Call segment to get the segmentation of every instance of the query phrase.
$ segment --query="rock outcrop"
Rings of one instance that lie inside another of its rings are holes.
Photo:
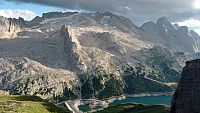
[[[172,100],[171,111],[170,113],[200,113],[200,77],[200,59],[196,60],[186,62],[186,66],[184,67],[182,72],[182,76],[179,83],[177,88],[175,92]]]
[[[67,99],[76,98],[76,93],[74,89],[78,85],[79,79],[71,72],[66,70],[60,69],[55,69],[47,67],[37,62],[30,60],[29,59],[24,57],[25,58],[0,58],[0,89],[4,91],[8,91],[12,94],[31,95],[36,95],[41,97],[44,99],[52,100],[57,101],[61,100],[63,98]]]
[[[0,40],[1,38],[5,38],[9,37],[10,38],[14,36],[15,34],[16,36],[16,32],[20,31],[25,25],[25,22],[23,18],[16,19],[14,18],[15,19],[9,18],[7,18],[0,16]]]

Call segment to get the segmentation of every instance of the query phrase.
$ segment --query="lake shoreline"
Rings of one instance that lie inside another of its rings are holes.
[[[170,106],[171,102],[171,98],[173,98],[173,94],[174,92],[157,93],[155,93],[155,92],[153,93],[144,93],[129,95],[125,95],[126,99],[120,100],[119,101],[117,100],[110,104],[110,106],[116,106],[121,104],[130,103],[138,103],[146,105],[163,105]]]
[[[145,93],[131,94],[127,94],[123,95],[127,98],[132,97],[142,97],[155,96],[173,96],[174,92],[152,92],[150,93]]]
[[[126,94],[118,96],[114,96],[109,98],[107,98],[101,101],[106,101],[107,103],[111,103],[118,100],[122,100],[127,98],[138,97],[142,97],[155,96],[155,97],[158,96],[173,96],[174,92],[148,92],[150,93],[145,93],[131,94]]]
[[[70,105],[73,106],[73,107],[78,109],[75,110],[79,110],[80,113],[81,113],[81,110],[77,108],[79,107],[78,106],[80,105],[89,104],[90,108],[92,108],[90,112],[94,112],[97,110],[93,109],[96,107],[94,106],[99,106],[103,107],[98,110],[102,110],[110,106],[110,104],[114,103],[115,101],[119,101],[124,100],[128,98],[135,98],[139,97],[137,98],[144,97],[149,97],[153,96],[151,97],[167,96],[173,96],[173,94],[174,92],[153,92],[149,93],[142,93],[134,94],[128,95],[130,94],[126,94],[119,96],[115,96],[101,100],[95,99],[78,99],[78,101],[76,99],[76,103],[75,100],[74,99],[74,103]],[[78,105],[77,102],[79,103]]]

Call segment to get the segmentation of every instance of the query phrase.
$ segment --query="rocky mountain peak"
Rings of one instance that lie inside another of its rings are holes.
[[[62,29],[60,30],[62,35],[66,36],[66,35],[69,35],[68,28],[70,27],[66,25],[64,25],[60,28]],[[67,36],[68,37],[70,36]]]
[[[166,31],[167,32],[174,31],[175,30],[174,26],[170,23],[166,17],[162,17],[158,19],[156,23],[156,25],[158,29],[162,29]]]
[[[171,112],[169,113],[199,113],[200,111],[200,106],[199,108],[200,102],[200,98],[199,96],[200,92],[199,88],[200,76],[200,59],[196,59],[198,60],[187,61],[186,64],[185,68],[184,66],[182,73],[182,76],[180,80],[177,88],[174,94],[172,101],[171,108]]]
[[[162,17],[158,19],[157,22],[166,23],[168,23],[169,22],[167,18],[166,17]]]
[[[144,23],[141,27],[149,26],[153,27],[151,26],[155,26],[155,22],[152,21]]]
[[[118,16],[110,12],[106,11],[107,12],[97,12],[96,14],[107,16]]]
[[[200,38],[199,34],[194,31],[195,30],[190,30],[189,35],[194,41],[195,42],[193,46],[195,50],[196,53],[199,53],[200,51]]]
[[[176,23],[175,22],[174,26],[177,30],[180,26]]]
[[[195,30],[190,30],[190,32],[189,32],[192,36],[199,37],[200,37],[197,32],[193,31]]]
[[[42,17],[36,16],[34,19],[29,22],[28,21],[28,26],[36,26],[40,24],[40,21],[41,23],[44,19]]]
[[[73,34],[73,30],[70,29],[70,26],[64,25],[63,25],[60,30],[61,36],[64,37],[64,41],[68,41],[68,43],[72,43],[74,46],[72,47],[76,47],[78,50],[79,44],[80,46],[78,39],[76,37],[72,36]],[[70,44],[65,44],[67,46]]]
[[[156,25],[155,22],[149,21],[151,22],[147,22],[143,24],[140,28],[143,30],[148,32],[151,33],[153,32]]]
[[[188,27],[186,26],[182,26],[177,29],[177,30],[180,34],[184,35],[188,35],[189,31]]]
[[[199,50],[200,44],[200,39],[198,35],[199,34],[194,33],[192,30],[190,34],[189,31],[188,27],[184,26],[180,26],[177,24],[172,25],[168,20],[166,17],[160,17],[156,23],[156,24],[153,22],[148,22],[144,24],[140,27],[141,31],[140,35],[141,34],[144,41],[149,41],[153,43],[155,43],[155,42],[165,47],[175,50],[187,52],[194,53],[194,52],[198,52],[200,49]],[[188,43],[185,43],[186,42]]]

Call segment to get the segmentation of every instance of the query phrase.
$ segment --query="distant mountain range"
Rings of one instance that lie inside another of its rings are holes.
[[[193,30],[189,31],[186,26],[173,25],[164,17],[160,18],[157,22],[148,22],[139,27],[135,25],[127,18],[107,12],[87,13],[69,12],[65,13],[57,12],[44,13],[41,17],[36,17],[30,21],[25,21],[23,18],[15,19],[0,17],[0,89],[7,91],[13,94],[32,95],[36,95],[54,102],[77,98],[97,98],[101,99],[124,94],[130,94],[156,92],[172,92],[181,75],[181,71],[186,61],[199,57],[200,47],[200,36]]]

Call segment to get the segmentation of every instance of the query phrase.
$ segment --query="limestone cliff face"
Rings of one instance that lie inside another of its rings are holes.
[[[25,22],[23,18],[16,19],[14,18],[15,19],[10,18],[6,18],[1,16],[0,19],[0,34],[1,38],[7,38],[8,36],[10,37],[14,37],[12,36],[16,34],[15,33],[19,31],[25,26]]]
[[[196,60],[186,62],[186,66],[184,67],[182,72],[182,76],[179,83],[177,88],[175,92],[172,100],[171,111],[170,113],[199,113],[200,111],[200,96],[199,98],[200,92],[200,59]]]
[[[70,58],[70,61],[69,61],[71,65],[70,70],[74,71],[78,73],[81,73],[85,71],[87,67],[86,66],[80,54],[79,55],[79,51],[81,51],[81,47],[79,42],[76,37],[73,37],[73,31],[70,31],[70,30],[69,26],[64,25],[61,27],[60,34],[61,32],[61,37],[64,37],[61,40],[64,42],[63,47],[64,53],[66,53],[69,60]]]

